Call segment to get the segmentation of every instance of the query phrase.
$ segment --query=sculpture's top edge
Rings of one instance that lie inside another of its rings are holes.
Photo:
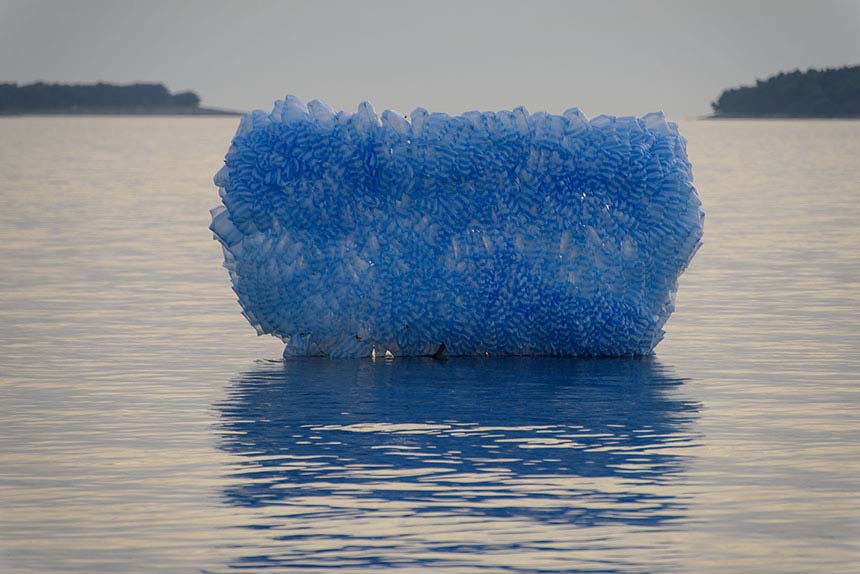
[[[346,111],[336,111],[323,101],[315,99],[307,103],[289,94],[282,100],[276,101],[271,112],[256,110],[243,117],[236,135],[240,137],[270,122],[286,124],[306,122],[324,124],[355,122],[368,127],[383,126],[396,132],[404,133],[421,125],[429,118],[477,122],[486,117],[497,116],[507,116],[526,130],[540,123],[560,120],[584,128],[631,127],[636,126],[657,132],[678,135],[677,126],[674,122],[669,122],[661,110],[640,116],[616,116],[601,114],[590,119],[578,108],[569,108],[560,115],[543,112],[531,113],[523,106],[495,112],[468,111],[456,116],[441,112],[429,112],[419,106],[407,116],[397,111],[387,109],[379,116],[370,102],[361,102],[354,113]]]

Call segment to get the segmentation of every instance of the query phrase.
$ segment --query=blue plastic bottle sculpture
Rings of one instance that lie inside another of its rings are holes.
[[[700,245],[704,216],[694,187],[684,140],[660,112],[639,118],[600,116],[587,120],[577,108],[558,115],[525,111],[469,112],[457,117],[416,109],[409,119],[389,109],[379,119],[369,103],[360,104],[356,113],[336,112],[320,101],[304,102],[289,96],[269,113],[256,111],[243,118],[216,181],[223,204],[212,211],[212,229],[223,248],[226,266],[244,313],[259,334],[270,333],[286,341],[285,356],[359,357],[387,351],[397,356],[434,354],[443,343],[449,355],[560,355],[609,356],[649,354],[664,335],[663,327],[673,309],[678,278]]]

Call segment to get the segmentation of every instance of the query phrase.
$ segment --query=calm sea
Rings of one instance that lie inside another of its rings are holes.
[[[280,363],[280,343],[256,336],[240,314],[207,224],[217,197],[212,181],[237,121],[218,118],[0,118],[0,569],[4,574],[62,572],[264,572],[531,573],[535,572],[846,573],[860,570],[860,122],[738,121],[682,123],[706,215],[705,245],[681,280],[677,308],[655,357],[647,360],[401,360]]]

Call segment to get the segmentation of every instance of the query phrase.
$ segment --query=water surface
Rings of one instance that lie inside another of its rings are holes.
[[[860,358],[860,121],[729,121],[682,123],[707,216],[704,246],[680,282],[677,308],[655,358],[636,360],[508,359],[278,362],[280,343],[255,336],[240,314],[208,229],[208,211],[218,200],[211,182],[236,123],[230,118],[55,118],[0,119],[0,448],[0,571],[12,573],[73,572],[553,572],[854,572],[860,560]]]

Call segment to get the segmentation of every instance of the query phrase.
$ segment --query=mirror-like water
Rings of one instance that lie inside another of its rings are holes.
[[[672,485],[683,480],[683,448],[689,446],[697,405],[675,395],[682,380],[654,360],[455,360],[444,364],[418,360],[369,363],[310,361],[251,371],[235,380],[221,406],[222,449],[243,456],[224,495],[230,504],[261,509],[251,527],[264,529],[273,549],[264,556],[243,556],[238,563],[251,567],[392,567],[415,571],[485,567],[489,571],[574,571],[606,569],[606,558],[589,551],[595,541],[613,557],[615,571],[666,561],[665,548],[653,547],[639,539],[686,517],[689,498]]]
[[[641,360],[487,359],[278,362],[280,343],[253,336],[230,292],[219,249],[208,233],[208,209],[217,201],[211,178],[237,122],[218,118],[79,118],[0,118],[0,520],[0,572],[14,574],[57,572],[452,572],[716,572],[761,573],[855,572],[860,561],[860,231],[860,122],[691,122],[682,125],[707,215],[705,244],[681,282],[676,312],[655,357]]]

